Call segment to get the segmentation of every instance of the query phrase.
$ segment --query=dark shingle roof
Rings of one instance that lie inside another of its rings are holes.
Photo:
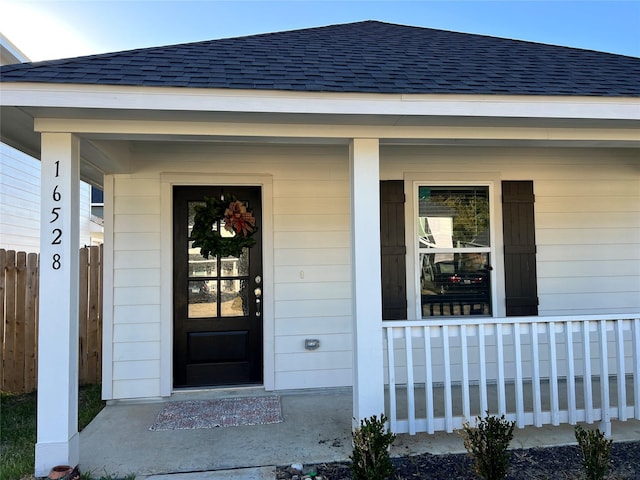
[[[597,96],[640,96],[640,58],[477,35],[369,21],[355,23],[128,51],[61,60],[5,66],[0,71],[1,80],[5,82],[46,82],[50,83],[190,87],[331,92],[560,95]]]

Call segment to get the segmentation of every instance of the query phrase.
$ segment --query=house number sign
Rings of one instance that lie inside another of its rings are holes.
[[[51,243],[54,247],[54,253],[52,254],[51,265],[54,270],[59,270],[62,265],[62,258],[61,254],[55,251],[56,246],[61,245],[63,232],[62,228],[61,213],[62,209],[61,204],[62,195],[60,191],[60,186],[57,179],[60,177],[60,161],[54,161],[55,171],[55,176],[56,180],[52,191],[51,196],[53,202],[53,206],[51,210],[51,218],[50,223],[52,227],[51,234]]]

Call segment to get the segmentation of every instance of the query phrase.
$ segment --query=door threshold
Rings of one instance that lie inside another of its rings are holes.
[[[263,396],[274,393],[266,391],[263,385],[238,385],[240,386],[198,387],[174,388],[171,394],[171,399],[200,399],[223,398],[237,397],[258,396]]]

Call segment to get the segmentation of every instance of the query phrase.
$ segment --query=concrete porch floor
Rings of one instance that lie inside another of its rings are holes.
[[[352,393],[350,389],[297,392],[280,392],[284,422],[278,424],[189,430],[150,431],[149,426],[153,424],[165,401],[173,401],[275,394],[259,389],[229,389],[176,393],[168,400],[152,402],[120,402],[107,406],[80,434],[80,467],[82,472],[91,472],[98,477],[105,474],[123,476],[133,473],[138,480],[151,475],[154,480],[166,480],[166,474],[201,472],[179,476],[187,479],[273,479],[274,468],[263,468],[295,463],[310,464],[348,460],[351,450]],[[455,453],[465,452],[462,440],[458,434],[435,434],[399,435],[392,448],[392,455]],[[512,448],[522,448],[570,444],[575,443],[573,427],[566,426],[516,429]],[[632,420],[625,422],[612,422],[612,438],[616,441],[640,440],[640,421]]]

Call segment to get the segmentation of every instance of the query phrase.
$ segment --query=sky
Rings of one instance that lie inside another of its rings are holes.
[[[295,0],[277,1],[235,0],[231,1],[191,0],[0,0],[0,32],[33,61],[68,57],[255,34],[367,20],[371,20],[502,37],[608,52],[640,57],[640,0],[612,0],[606,1],[584,0],[565,1],[557,0],[373,0]]]

